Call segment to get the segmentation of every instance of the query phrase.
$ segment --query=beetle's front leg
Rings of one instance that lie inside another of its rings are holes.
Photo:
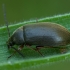
[[[21,53],[22,58],[23,56],[23,55],[20,51],[23,50],[21,49],[25,46],[23,45],[21,45],[17,50],[20,55]],[[11,58],[16,52],[15,50],[7,59]]]

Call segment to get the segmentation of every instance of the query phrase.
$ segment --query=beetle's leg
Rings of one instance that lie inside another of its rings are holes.
[[[15,50],[7,59],[7,60],[13,56],[16,52]]]
[[[43,46],[36,46],[36,49],[34,49],[38,52],[39,52],[40,55],[45,56],[39,51],[42,47],[43,49]]]
[[[21,51],[24,46],[25,45],[22,45],[17,49]]]
[[[67,52],[67,48],[61,48],[60,51],[62,54]]]
[[[20,55],[21,53],[22,58],[23,56],[21,52],[20,54],[20,52],[24,46],[25,45],[21,45],[18,49],[17,51]],[[7,59],[11,58],[16,52],[15,50],[13,53],[13,54],[10,55]]]
[[[31,47],[28,45],[26,46],[33,50],[37,52],[41,55],[43,56],[43,55],[39,50],[43,47],[39,46],[35,46],[37,47],[35,49]]]

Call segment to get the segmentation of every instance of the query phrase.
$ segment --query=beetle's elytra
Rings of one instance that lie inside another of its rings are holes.
[[[38,22],[40,23],[27,24],[18,28],[18,29],[14,31],[12,35],[7,42],[8,48],[11,48],[15,45],[20,45],[19,49],[20,47],[20,49],[24,47],[24,45],[35,45],[36,47],[36,51],[39,51],[39,49],[38,48],[46,46],[47,47],[53,47],[51,48],[56,47],[58,48],[60,46],[65,46],[69,44],[70,44],[70,32],[64,27],[58,24],[50,22]],[[40,52],[38,53],[42,54]]]

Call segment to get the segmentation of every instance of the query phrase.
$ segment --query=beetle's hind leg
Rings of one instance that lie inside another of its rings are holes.
[[[61,55],[62,54],[63,54],[67,52],[68,48],[60,48]]]

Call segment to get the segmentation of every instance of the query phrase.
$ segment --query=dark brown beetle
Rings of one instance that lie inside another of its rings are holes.
[[[20,27],[16,30],[14,32],[10,38],[9,39],[7,43],[8,47],[8,48],[12,48],[12,46],[16,45],[20,45],[19,49],[20,47],[20,50],[23,46],[24,48],[24,45],[35,45],[36,47],[35,51],[36,50],[37,51],[42,55],[39,51],[40,48],[45,46],[48,47],[53,47],[51,48],[55,47],[58,48],[60,46],[67,46],[65,45],[70,44],[70,32],[64,27],[58,24],[50,22],[42,22],[38,23],[28,24]]]
[[[8,26],[8,22],[7,22],[5,10],[4,6],[3,4],[3,9],[5,21],[6,23],[9,35],[9,40],[7,42],[8,49],[11,48],[12,48],[18,52],[22,57],[24,55],[18,50],[20,50],[25,46],[23,45],[27,45],[27,47],[28,47],[36,51],[37,51],[42,55],[39,50],[41,48],[46,47],[55,48],[53,47],[58,48],[60,48],[58,47],[63,48],[65,48],[63,47],[67,45],[70,44],[70,32],[64,27],[58,24],[50,22],[44,22],[29,24],[19,27],[17,30],[16,29],[10,38],[10,34]],[[36,49],[34,49],[28,46],[32,46],[30,45],[35,45],[36,47]],[[21,46],[17,49],[14,47],[13,46],[15,45],[19,45]],[[11,54],[10,58],[12,56]],[[61,45],[62,47],[60,47]]]

